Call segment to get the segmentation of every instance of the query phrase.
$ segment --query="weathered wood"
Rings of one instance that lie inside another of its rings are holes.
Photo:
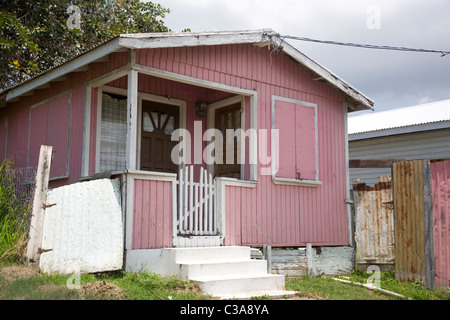
[[[42,145],[40,151],[36,180],[36,184],[33,202],[32,213],[26,257],[31,262],[39,263],[41,245],[43,233],[44,215],[46,204],[47,192],[49,180],[52,155],[52,146],[48,146]]]
[[[425,284],[428,289],[434,289],[435,285],[434,281],[435,279],[434,256],[434,249],[433,242],[434,244],[433,229],[433,202],[432,189],[431,170],[430,161],[424,161],[423,170],[424,196],[424,207],[425,249]]]
[[[352,168],[391,168],[394,162],[402,161],[406,160],[403,158],[396,158],[392,159],[357,159],[349,160],[349,167]]]

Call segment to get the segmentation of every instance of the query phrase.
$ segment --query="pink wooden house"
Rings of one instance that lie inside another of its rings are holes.
[[[121,35],[57,67],[1,93],[0,98],[0,158],[13,155],[17,167],[37,165],[40,144],[52,145],[55,152],[51,172],[51,187],[102,176],[122,178],[125,220],[126,255],[145,250],[176,247],[229,246],[259,246],[270,243],[274,247],[298,247],[310,243],[314,246],[349,246],[348,161],[346,125],[348,112],[372,108],[373,102],[327,69],[297,50],[271,30],[256,31],[144,34]],[[234,138],[223,148],[207,132],[219,132],[226,136],[226,129],[242,129],[246,135]],[[190,136],[175,140],[174,133],[187,132],[179,129],[186,129]]]

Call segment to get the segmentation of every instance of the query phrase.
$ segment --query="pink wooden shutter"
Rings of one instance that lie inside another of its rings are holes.
[[[276,177],[310,180],[316,180],[316,136],[315,111],[314,107],[278,100],[275,103],[275,129],[279,129],[279,167]]]
[[[315,123],[315,111],[313,107],[300,105],[298,103],[295,108],[296,112],[296,178],[311,180],[316,180],[316,157],[315,136],[316,132]]]
[[[296,137],[295,130],[295,122],[296,118],[295,113],[295,104],[283,101],[276,101],[275,106],[275,129],[279,129],[279,167],[276,176],[286,178],[295,178],[296,161],[295,156]]]

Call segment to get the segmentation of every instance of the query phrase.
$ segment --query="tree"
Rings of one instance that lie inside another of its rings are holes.
[[[0,92],[27,79],[62,63],[68,59],[89,49],[121,33],[160,32],[170,31],[164,24],[163,19],[170,10],[151,2],[142,2],[138,0],[115,0],[99,1],[75,0],[37,0],[33,1],[17,0],[2,0],[0,7]]]

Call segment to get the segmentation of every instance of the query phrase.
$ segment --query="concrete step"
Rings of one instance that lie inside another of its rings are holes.
[[[177,275],[184,279],[188,279],[197,282],[201,290],[205,293],[218,298],[225,299],[237,298],[238,299],[249,299],[254,296],[259,296],[268,295],[272,297],[283,297],[287,295],[295,294],[295,292],[285,291],[285,279],[284,275],[267,274],[267,261],[259,259],[251,259],[251,248],[242,246],[222,246],[220,247],[163,248],[158,258],[161,260],[161,268],[165,274],[172,275]]]
[[[213,277],[218,275],[225,276],[241,276],[258,274],[263,275],[267,274],[267,260],[243,260],[241,261],[237,261],[203,262],[199,261],[194,263],[184,263],[180,264],[180,277],[184,279],[188,279],[202,277]]]
[[[196,263],[200,262],[204,263],[211,262],[230,262],[235,261],[250,260],[251,257],[250,252],[250,247],[236,246],[223,246],[219,247],[209,247],[175,248],[170,248],[166,249],[174,254],[175,263],[181,264],[186,263]]]
[[[281,290],[266,290],[262,291],[246,292],[235,294],[224,294],[219,296],[215,296],[215,298],[217,298],[221,300],[250,300],[254,298],[255,297],[263,297],[261,296],[269,297],[272,299],[288,299],[297,295],[297,291]]]
[[[260,296],[275,291],[280,292],[284,292],[285,284],[285,277],[282,275],[264,274],[266,275],[256,274],[257,275],[230,276],[200,277],[194,277],[190,279],[197,282],[202,291],[215,297],[236,297],[236,298],[244,296]]]

